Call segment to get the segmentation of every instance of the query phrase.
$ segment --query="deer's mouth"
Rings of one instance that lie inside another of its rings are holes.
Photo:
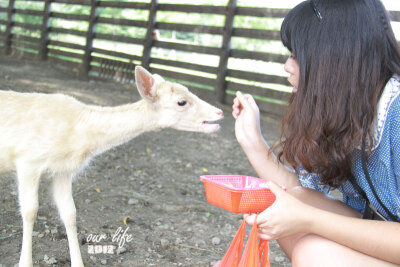
[[[222,117],[216,120],[210,121],[204,121],[202,122],[202,126],[204,130],[204,132],[208,133],[212,133],[218,131],[220,129],[220,125],[216,122],[223,118],[223,115]]]

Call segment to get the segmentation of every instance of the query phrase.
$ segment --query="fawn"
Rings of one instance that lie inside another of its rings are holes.
[[[60,94],[20,93],[9,91],[0,91],[0,173],[16,171],[17,175],[20,209],[23,222],[23,230],[22,245],[19,266],[32,266],[32,231],[38,208],[38,190],[40,177],[46,173],[51,179],[51,186],[55,202],[66,229],[72,266],[83,266],[78,240],[76,222],[76,210],[72,195],[72,178],[86,166],[93,157],[111,148],[127,142],[143,132],[172,128],[179,130],[211,133],[219,130],[219,125],[213,122],[223,118],[223,111],[198,98],[182,85],[166,81],[160,75],[153,75],[139,65],[135,69],[136,85],[142,99],[135,103],[112,107],[103,107],[81,103],[72,97]]]

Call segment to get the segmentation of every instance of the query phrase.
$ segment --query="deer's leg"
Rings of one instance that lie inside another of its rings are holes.
[[[21,214],[23,222],[23,228],[22,247],[20,256],[19,267],[27,267],[32,266],[32,235],[34,223],[36,219],[38,208],[38,192],[40,177],[40,173],[35,167],[22,164],[17,165],[17,175],[18,183],[19,201]]]
[[[53,178],[52,183],[53,194],[61,219],[65,226],[68,239],[71,261],[71,267],[79,267],[84,266],[81,256],[77,232],[76,221],[76,210],[74,202],[72,195],[72,178],[68,175],[64,176],[60,175]]]

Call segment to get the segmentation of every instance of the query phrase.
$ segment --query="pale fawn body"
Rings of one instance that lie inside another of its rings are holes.
[[[103,107],[83,104],[71,97],[60,94],[18,93],[10,91],[0,91],[0,173],[16,171],[17,175],[19,199],[23,224],[22,246],[19,266],[32,266],[32,231],[38,208],[38,191],[40,178],[44,173],[51,177],[51,185],[55,202],[65,226],[69,245],[72,266],[83,266],[78,240],[76,222],[76,211],[72,195],[72,178],[95,156],[111,148],[126,142],[142,133],[167,128],[173,128],[180,130],[209,133],[217,131],[220,125],[209,123],[223,118],[222,111],[203,101],[191,93],[184,86],[166,81],[157,75],[152,75],[142,68],[138,66],[135,71],[137,89],[143,98],[136,103],[113,107]]]

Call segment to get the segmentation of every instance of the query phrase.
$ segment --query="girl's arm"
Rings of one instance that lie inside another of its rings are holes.
[[[297,177],[294,172],[279,162],[262,136],[261,131],[260,124],[259,109],[253,98],[249,95],[243,95],[239,92],[237,92],[237,96],[234,100],[233,109],[232,113],[236,120],[235,125],[235,133],[238,141],[254,169],[257,173],[259,177],[265,179],[273,181],[288,188],[300,185]]]
[[[238,92],[233,105],[233,115],[236,119],[235,130],[237,139],[259,177],[266,179],[287,187],[287,192],[283,191],[280,187],[271,182],[270,187],[278,197],[273,205],[257,216],[257,220],[259,227],[260,237],[267,239],[277,239],[299,233],[312,233],[376,258],[395,263],[400,265],[400,223],[373,221],[360,219],[361,215],[340,201],[332,199],[320,192],[302,187],[301,186],[296,175],[277,160],[263,138],[261,132],[258,107],[252,97]],[[250,225],[254,222],[255,215],[245,217]]]
[[[380,221],[366,220],[360,219],[360,214],[354,211],[341,202],[333,200],[329,201],[325,199],[323,194],[314,190],[303,188],[295,188],[286,192],[274,183],[268,183],[268,185],[275,194],[277,198],[273,205],[257,216],[257,222],[259,227],[260,237],[264,239],[278,239],[299,233],[314,234],[373,257],[397,264],[400,264],[400,223]],[[246,216],[246,221],[250,224],[254,223],[255,215]]]

